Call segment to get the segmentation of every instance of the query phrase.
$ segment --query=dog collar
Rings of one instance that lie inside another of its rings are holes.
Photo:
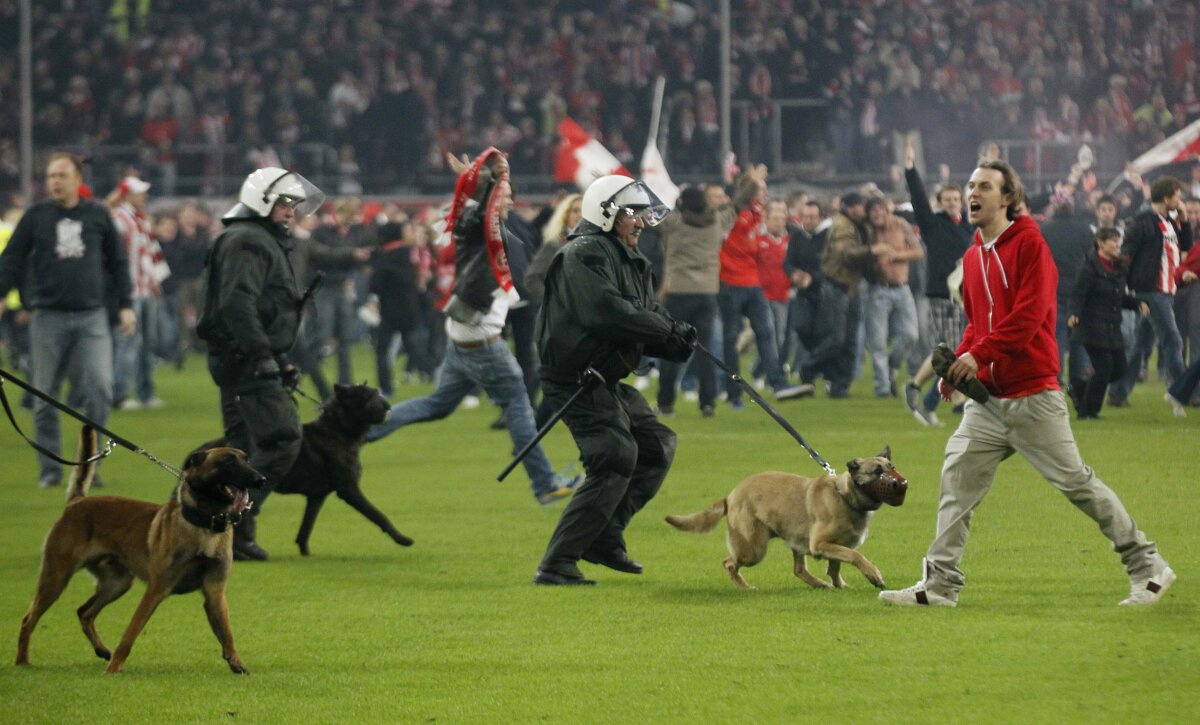
[[[882,507],[883,502],[875,499],[869,492],[863,491],[862,492],[872,503],[871,505],[864,507],[858,507],[851,504],[851,508],[863,513],[876,511]]]
[[[181,510],[184,520],[196,527],[219,533],[225,532],[230,525],[236,525],[242,521],[242,512],[226,512],[218,514],[209,514],[197,508],[182,504]]]

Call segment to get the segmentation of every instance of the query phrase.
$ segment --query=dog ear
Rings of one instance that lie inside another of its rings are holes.
[[[853,475],[857,473],[860,467],[859,459],[855,459],[848,461],[846,465],[847,471]]]
[[[885,445],[884,449],[879,453],[879,457],[885,458],[890,461],[892,460],[891,455],[890,445]]]
[[[184,467],[186,469],[194,468],[201,465],[207,457],[209,452],[208,450],[198,450],[189,454],[185,462]]]

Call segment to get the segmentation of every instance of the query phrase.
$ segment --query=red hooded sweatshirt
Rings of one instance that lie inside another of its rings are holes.
[[[984,245],[981,233],[976,231],[973,244],[963,257],[963,300],[968,321],[957,354],[971,353],[979,365],[977,376],[995,396],[1007,398],[1023,397],[1046,390],[1059,390],[1059,364],[1055,337],[1057,269],[1045,240],[1032,216],[1023,215],[1014,220],[992,244]]]

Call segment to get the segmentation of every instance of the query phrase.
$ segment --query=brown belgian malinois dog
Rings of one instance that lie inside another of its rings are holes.
[[[83,630],[98,657],[109,661],[107,674],[119,673],[135,641],[157,606],[170,595],[202,590],[207,618],[221,645],[224,658],[234,673],[249,674],[234,646],[225,591],[232,560],[233,527],[250,501],[245,488],[262,485],[264,478],[250,467],[242,450],[221,447],[189,455],[172,498],[163,505],[112,496],[86,497],[96,465],[84,462],[96,453],[96,431],[87,425],[81,432],[79,464],[74,470],[67,493],[67,507],[46,538],[36,594],[21,624],[16,665],[27,665],[29,641],[39,619],[59,597],[76,571],[85,568],[97,581],[95,593],[77,611]],[[136,577],[147,582],[147,589],[115,652],[108,651],[95,629],[95,619],[104,607],[127,593]]]
[[[763,472],[745,479],[728,495],[704,511],[684,516],[667,516],[666,521],[680,530],[702,533],[710,532],[722,517],[728,516],[727,546],[731,555],[724,560],[724,567],[735,585],[741,588],[751,588],[739,572],[741,568],[755,565],[764,558],[770,538],[782,538],[794,552],[794,574],[814,588],[847,586],[840,574],[841,563],[848,563],[857,567],[872,584],[879,588],[884,586],[882,574],[875,565],[855,549],[865,541],[873,513],[884,504],[900,507],[906,495],[908,481],[892,465],[890,447],[886,447],[877,457],[855,459],[847,463],[847,471],[839,475],[810,478],[783,472]],[[831,582],[822,581],[806,570],[805,555],[828,560],[827,572]]]

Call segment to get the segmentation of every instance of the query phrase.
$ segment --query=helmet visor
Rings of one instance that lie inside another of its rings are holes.
[[[666,217],[670,210],[643,181],[635,181],[620,190],[612,199],[613,204],[617,206],[624,213],[640,217],[646,226],[657,226]]]
[[[288,172],[275,181],[266,191],[268,198],[274,194],[276,203],[284,203],[290,205],[295,211],[295,217],[300,218],[305,217],[316,211],[324,203],[325,197],[324,193],[300,174],[293,172]]]

